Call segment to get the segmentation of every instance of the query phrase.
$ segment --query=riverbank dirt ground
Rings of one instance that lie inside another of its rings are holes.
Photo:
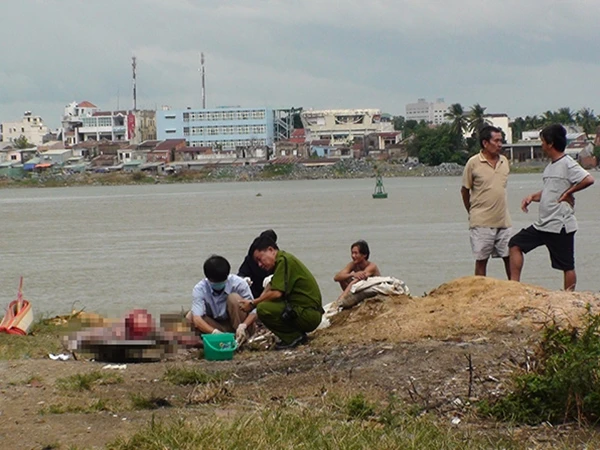
[[[588,307],[594,313],[600,313],[600,294],[587,292],[554,292],[530,285],[479,277],[465,277],[446,283],[422,297],[373,298],[334,317],[330,327],[313,333],[308,344],[287,352],[245,350],[237,353],[231,361],[208,361],[199,358],[199,350],[183,351],[165,361],[127,365],[125,369],[104,369],[106,363],[84,360],[53,361],[48,358],[0,361],[0,447],[19,449],[68,448],[102,448],[118,436],[130,436],[154,418],[197,420],[217,416],[225,418],[283,402],[290,398],[307,405],[318,404],[326,396],[364,394],[368,399],[384,400],[393,394],[416,410],[432,413],[443,426],[471,429],[481,434],[491,430],[513,436],[530,448],[549,448],[565,438],[577,442],[589,441],[595,434],[594,429],[579,429],[576,425],[524,427],[500,423],[478,416],[473,405],[477,400],[493,397],[509,389],[511,374],[530,363],[541,327],[552,320],[577,325]],[[165,380],[166,371],[181,368],[200,369],[209,374],[226,374],[221,382],[204,385],[177,385]],[[93,383],[89,390],[65,389],[63,380],[75,375],[96,372],[108,375]],[[138,409],[135,398],[152,399],[157,409]]]

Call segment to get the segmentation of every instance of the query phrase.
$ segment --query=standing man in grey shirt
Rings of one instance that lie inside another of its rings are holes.
[[[543,245],[548,248],[552,267],[564,272],[564,290],[575,290],[576,276],[574,260],[574,236],[577,229],[577,223],[574,213],[575,200],[573,194],[594,184],[594,178],[569,156],[564,154],[567,141],[565,128],[558,124],[554,124],[544,128],[540,133],[542,149],[551,161],[545,169],[543,175],[543,189],[524,198],[520,208],[527,213],[529,205],[533,202],[539,202],[539,218],[534,224],[513,236],[509,243],[511,280],[520,281],[524,258],[523,254]]]
[[[484,126],[479,133],[481,152],[469,159],[463,172],[461,195],[464,206],[468,213],[469,219],[470,240],[473,255],[475,259],[475,275],[486,276],[487,270],[487,264],[490,256],[503,258],[506,274],[510,278],[509,255],[508,242],[511,236],[511,221],[507,205],[506,187],[510,170],[507,158],[501,154],[503,142],[501,129],[491,126]]]

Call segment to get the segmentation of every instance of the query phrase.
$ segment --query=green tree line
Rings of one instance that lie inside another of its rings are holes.
[[[403,132],[403,137],[406,141],[409,156],[418,157],[421,162],[427,165],[438,165],[444,162],[455,162],[463,165],[469,157],[479,151],[479,132],[487,123],[485,119],[486,108],[477,103],[472,106],[467,110],[459,103],[451,104],[445,115],[447,122],[438,126],[433,126],[423,121],[407,120],[402,116],[393,117],[394,128]],[[600,119],[594,113],[592,109],[585,107],[573,112],[569,107],[563,107],[555,111],[547,111],[541,115],[518,117],[510,123],[514,141],[520,140],[524,131],[536,130],[553,123],[560,123],[564,125],[579,125],[587,135],[593,134],[600,125]],[[471,137],[464,139],[465,132],[471,133]]]

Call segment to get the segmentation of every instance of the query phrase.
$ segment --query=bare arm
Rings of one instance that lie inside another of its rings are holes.
[[[380,272],[376,264],[372,262],[369,262],[368,266],[362,271],[362,275],[363,273],[365,278],[359,277],[361,279],[365,279],[369,277],[376,276],[380,276]]]
[[[586,188],[594,184],[595,180],[591,175],[587,175],[583,180],[576,184],[572,186],[566,191],[563,193],[559,199],[559,202],[565,201],[574,206],[574,201],[573,194]]]
[[[462,186],[461,189],[461,194],[464,206],[467,212],[470,212],[470,190]]]
[[[215,328],[210,325],[205,321],[203,320],[201,316],[195,315],[192,316],[192,321],[195,328],[199,330],[201,333],[208,334],[212,333]]]
[[[346,266],[339,272],[334,276],[334,281],[337,282],[341,282],[349,280],[354,277],[354,272],[352,271],[353,265],[353,261]]]
[[[542,190],[537,192],[529,195],[523,199],[521,203],[521,210],[527,213],[528,211],[528,206],[533,202],[539,202],[541,198]]]
[[[279,299],[283,296],[283,292],[277,290],[267,289],[256,299],[252,300],[248,300],[244,299],[240,300],[241,309],[246,312],[250,312],[253,308],[253,305],[257,305],[258,303],[272,301]],[[254,316],[254,314],[251,315]]]

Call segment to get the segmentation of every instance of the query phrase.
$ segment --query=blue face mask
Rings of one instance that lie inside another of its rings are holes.
[[[215,282],[217,283],[210,282],[211,288],[214,291],[223,291],[225,287],[226,283],[226,281],[221,281],[223,282]]]

